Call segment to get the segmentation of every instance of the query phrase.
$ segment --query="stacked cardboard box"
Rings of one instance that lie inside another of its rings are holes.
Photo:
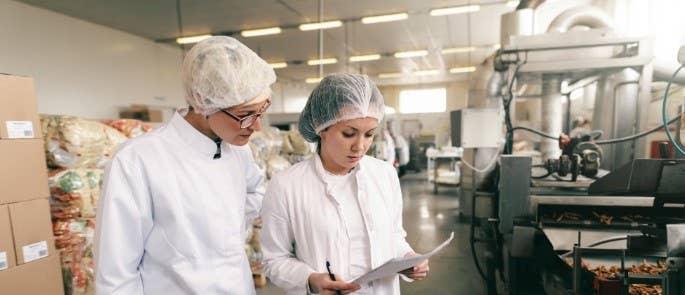
[[[13,76],[0,74],[0,164],[0,217],[0,284],[3,294],[29,294],[62,295],[63,291],[59,257],[55,250],[50,215],[48,182],[43,140],[40,138],[41,133],[33,82],[31,78]]]

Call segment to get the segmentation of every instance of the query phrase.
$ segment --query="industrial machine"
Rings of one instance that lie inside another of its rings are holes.
[[[503,150],[476,147],[464,150],[465,157],[484,169],[470,169],[461,174],[473,183],[461,200],[462,213],[471,213],[471,240],[474,260],[490,294],[500,293],[497,282],[503,282],[508,294],[685,294],[685,160],[673,159],[662,148],[662,159],[645,159],[646,143],[643,137],[663,126],[647,130],[647,109],[650,99],[652,76],[665,76],[652,68],[652,44],[649,38],[619,36],[611,27],[611,21],[601,9],[587,6],[569,9],[554,19],[545,34],[534,34],[533,26],[536,7],[545,1],[521,1],[516,10],[502,16],[502,48],[475,73],[470,96],[483,98],[469,103],[469,108],[504,109],[505,144]],[[578,89],[594,100],[593,132],[572,137],[565,135],[569,133],[570,93]],[[515,89],[524,89],[527,99],[540,99],[540,126],[515,126],[512,104],[516,100]],[[535,145],[541,157],[513,155],[514,132],[532,132],[543,139]],[[452,129],[453,136],[463,136],[464,125]],[[678,117],[668,121],[664,116],[664,125],[680,121]],[[497,158],[495,169],[485,164]],[[580,25],[585,30],[571,30]]]
[[[501,214],[500,227],[504,233],[511,228],[511,235],[505,235],[503,249],[507,267],[508,289],[511,294],[685,294],[685,269],[682,262],[683,253],[668,248],[683,248],[683,241],[674,241],[683,234],[676,235],[676,228],[683,231],[683,226],[674,226],[685,223],[685,164],[684,160],[660,159],[638,159],[592,182],[582,181],[557,186],[541,185],[531,178],[531,158],[505,155],[502,159],[501,173],[505,179],[501,184],[501,193],[507,197],[499,199],[501,208],[514,208]],[[666,230],[672,225],[671,234]]]

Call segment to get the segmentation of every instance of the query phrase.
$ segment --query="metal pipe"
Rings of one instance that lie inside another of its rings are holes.
[[[593,6],[579,6],[567,10],[560,14],[553,20],[548,28],[548,32],[565,32],[577,26],[584,26],[592,28],[607,28],[612,26],[611,18],[601,9]]]
[[[562,102],[564,97],[561,93],[561,83],[564,76],[557,74],[543,74],[542,91],[542,132],[549,134],[556,135],[562,133],[563,117],[563,109]],[[548,139],[543,139],[541,143],[540,149],[542,153],[543,160],[551,158],[557,158],[561,155],[561,151],[556,140]]]
[[[574,255],[573,262],[573,290],[575,295],[581,295],[581,287],[582,269],[581,258],[582,260],[580,245],[575,245],[573,251]]]
[[[545,0],[521,0],[516,8],[516,10],[527,9],[535,9],[545,2]]]

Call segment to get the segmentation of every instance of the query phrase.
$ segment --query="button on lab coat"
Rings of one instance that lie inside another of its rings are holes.
[[[217,150],[217,144],[198,131],[177,113],[168,124],[159,129],[128,142],[120,149],[107,168],[102,194],[98,208],[96,227],[96,294],[144,294],[255,294],[253,280],[244,248],[247,227],[257,215],[263,195],[263,178],[253,160],[249,147],[232,146],[225,143],[221,146],[222,158],[212,159]]]
[[[326,259],[331,262],[333,272],[339,274],[346,280],[350,281],[350,235],[347,230],[346,217],[334,195],[323,179],[324,171],[320,158],[315,156],[276,175],[269,184],[261,213],[263,224],[261,239],[266,275],[275,284],[287,290],[287,294],[306,294],[309,275],[315,272],[326,273]],[[356,175],[357,185],[357,195],[365,225],[370,241],[371,267],[376,268],[394,257],[402,257],[413,250],[405,240],[406,233],[402,225],[402,198],[399,181],[395,170],[385,162],[366,156],[359,163]],[[373,282],[373,293],[377,295],[400,294],[398,274]]]

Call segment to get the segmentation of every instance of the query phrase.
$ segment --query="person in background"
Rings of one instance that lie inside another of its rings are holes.
[[[95,294],[122,294],[126,295],[153,294],[255,294],[251,272],[244,248],[247,227],[258,214],[263,196],[263,178],[254,161],[247,143],[252,133],[260,129],[260,118],[270,105],[270,86],[277,78],[269,65],[243,44],[230,37],[213,37],[196,44],[184,57],[182,75],[186,101],[191,106],[176,113],[166,125],[152,132],[127,142],[117,153],[107,167],[102,194],[98,206],[95,243],[96,277]]]
[[[311,158],[277,174],[269,184],[261,214],[263,221],[261,240],[266,276],[275,284],[287,290],[287,294],[319,293],[324,294],[348,293],[385,295],[400,294],[399,275],[388,276],[363,286],[347,282],[394,258],[416,255],[405,239],[406,233],[402,224],[402,194],[397,173],[389,163],[365,155],[371,144],[384,114],[383,98],[372,80],[365,76],[352,74],[333,74],[324,78],[311,94],[300,116],[298,129],[306,140],[317,143],[317,153]],[[419,280],[426,278],[429,268],[427,260],[421,264],[402,272],[408,279]],[[326,268],[329,261],[336,280],[330,278]]]
[[[401,177],[406,173],[406,167],[409,162],[410,157],[409,156],[409,146],[407,142],[403,136],[395,131],[393,127],[393,122],[388,120],[387,124],[387,128],[391,136],[394,140],[398,166],[398,176]]]

